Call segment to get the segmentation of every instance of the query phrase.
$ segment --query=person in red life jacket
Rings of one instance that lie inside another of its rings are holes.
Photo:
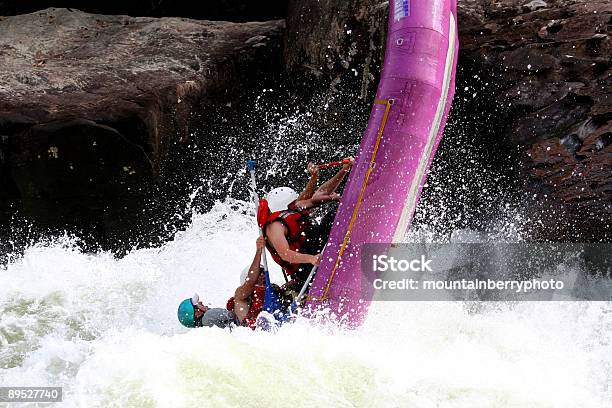
[[[261,201],[258,213],[258,221],[261,226],[266,241],[266,245],[273,258],[293,280],[284,288],[298,291],[305,281],[313,265],[318,265],[320,261],[320,253],[329,233],[333,219],[334,213],[329,213],[320,224],[313,223],[311,217],[312,211],[323,204],[341,200],[336,190],[347,174],[354,161],[351,157],[350,163],[343,165],[341,170],[328,181],[316,189],[319,173],[319,167],[309,162],[308,169],[311,177],[304,191],[299,195],[292,189],[288,187],[275,188],[267,194],[266,199]]]
[[[215,326],[223,328],[238,326],[246,326],[254,330],[256,326],[256,321],[259,314],[263,309],[265,293],[265,276],[260,263],[265,241],[264,237],[259,237],[256,242],[256,253],[250,266],[244,269],[241,275],[241,285],[234,291],[234,296],[229,299],[225,308],[209,308],[200,301],[197,294],[190,299],[186,299],[179,305],[178,318],[181,324],[187,327],[210,327]]]
[[[260,264],[261,258],[265,245],[265,238],[259,237],[256,242],[256,254],[251,265],[243,270],[241,276],[242,285],[237,288],[233,297],[228,300],[226,308],[234,313],[241,325],[249,327],[254,330],[256,327],[256,321],[259,314],[263,309],[266,288],[263,268]]]

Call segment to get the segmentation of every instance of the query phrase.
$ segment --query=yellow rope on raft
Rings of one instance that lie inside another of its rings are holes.
[[[307,297],[307,300],[316,300],[321,301],[326,299],[334,277],[337,270],[340,265],[342,256],[348,244],[353,227],[356,220],[361,203],[362,203],[365,191],[368,181],[373,169],[376,157],[388,118],[391,107],[393,103],[392,99],[384,100],[375,99],[374,103],[376,104],[385,105],[385,110],[374,148],[364,180],[362,184],[358,199],[356,204],[346,233],[334,265],[323,294],[319,297]]]

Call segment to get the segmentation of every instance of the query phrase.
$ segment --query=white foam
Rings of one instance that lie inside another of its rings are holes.
[[[317,327],[304,320],[285,326],[275,335],[242,328],[229,332],[218,329],[184,330],[175,319],[178,302],[198,291],[204,301],[222,307],[235,288],[241,268],[251,260],[257,233],[254,222],[240,203],[229,201],[217,204],[208,214],[196,214],[190,227],[161,248],[136,250],[119,260],[107,253],[83,254],[68,240],[34,246],[0,273],[0,384],[7,385],[65,386],[64,407],[153,406],[164,407],[301,406],[520,407],[609,407],[612,378],[612,306],[608,303],[575,302],[504,304],[418,303],[375,303],[363,328],[353,332],[340,332],[331,327]]]

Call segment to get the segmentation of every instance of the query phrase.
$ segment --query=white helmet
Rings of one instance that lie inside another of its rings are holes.
[[[242,285],[246,281],[250,266],[246,266],[242,271],[240,275],[240,284]]]
[[[250,266],[251,265],[249,265],[242,270],[240,277],[240,283],[241,285],[245,283],[249,272]],[[259,267],[262,268],[262,266]]]
[[[298,193],[294,190],[289,187],[279,187],[272,190],[267,194],[266,198],[268,202],[268,207],[271,212],[274,212],[286,210],[289,204],[298,198]]]

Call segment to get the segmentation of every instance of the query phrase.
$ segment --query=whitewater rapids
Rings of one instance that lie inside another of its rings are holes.
[[[107,253],[85,254],[68,238],[34,245],[0,269],[0,386],[62,386],[65,400],[58,407],[348,407],[523,407],[612,407],[612,302],[490,303],[414,303],[394,302],[374,303],[364,326],[357,331],[342,332],[329,325],[315,325],[302,319],[274,334],[239,328],[230,332],[215,328],[188,330],[180,326],[176,317],[177,304],[197,291],[207,304],[222,307],[237,285],[241,269],[252,260],[256,230],[255,222],[241,203],[229,200],[215,205],[207,214],[194,214],[191,226],[160,248],[134,250],[120,260]]]

